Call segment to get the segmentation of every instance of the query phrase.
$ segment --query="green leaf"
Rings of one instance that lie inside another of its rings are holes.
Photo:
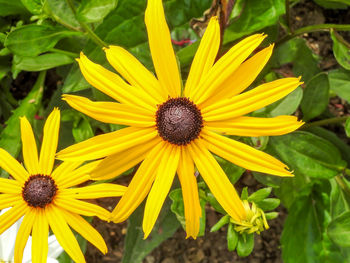
[[[241,257],[245,257],[249,255],[250,255],[253,250],[254,246],[254,234],[242,234],[244,235],[239,235],[237,247],[237,254]]]
[[[85,140],[94,136],[94,133],[89,122],[86,117],[82,117],[74,122],[72,132],[75,142],[80,142]]]
[[[224,158],[216,157],[216,161],[217,160],[232,184],[235,184],[241,176],[244,173],[245,169],[223,159]]]
[[[267,198],[267,199],[257,202],[256,203],[258,207],[265,211],[270,211],[276,209],[280,204],[280,200],[276,198]]]
[[[345,40],[337,33],[332,30],[331,33],[331,37],[333,41],[333,52],[336,59],[339,64],[343,67],[348,70],[350,70],[350,51],[349,47],[344,44]]]
[[[239,237],[238,233],[234,230],[234,225],[230,223],[228,226],[227,235],[227,242],[228,250],[230,251],[234,251],[237,246]]]
[[[28,12],[21,2],[20,0],[10,0],[12,1],[6,0],[0,0],[0,7],[1,5],[0,12],[0,16],[4,16],[22,14],[28,14]]]
[[[346,212],[350,210],[350,196],[340,188],[335,178],[334,178],[330,180],[331,187],[330,198],[330,213],[333,219],[334,218],[338,216],[344,212]]]
[[[43,2],[40,0],[21,0],[22,4],[33,14],[40,14],[42,10]]]
[[[219,202],[218,202],[213,194],[209,192],[206,197],[208,202],[209,202],[212,207],[218,212],[225,215],[226,214],[227,214],[225,210],[222,207]]]
[[[237,20],[232,21],[230,25],[226,28],[223,43],[226,44],[236,40],[242,37],[262,29],[269,26],[274,25],[278,22],[280,16],[285,13],[285,5],[283,0],[270,0],[266,1],[254,0],[245,0],[244,3],[243,10]]]
[[[347,137],[350,137],[350,118],[347,118],[345,124],[345,130]]]
[[[339,171],[344,168],[344,162],[341,157],[339,150],[329,142],[319,137],[309,133],[299,131],[301,132],[295,132],[291,134],[275,137],[270,137],[269,145],[278,155],[280,159],[281,159],[289,165],[290,169],[303,176],[318,178],[323,178],[325,179],[334,177]]]
[[[248,201],[257,203],[263,200],[269,196],[272,190],[272,188],[270,187],[266,188],[264,188],[257,191],[252,194],[248,197]]]
[[[47,54],[40,55],[36,57],[26,57],[14,56],[13,67],[18,70],[33,71],[40,71],[57,67],[64,65],[70,64],[74,62],[73,58],[64,54],[54,53],[45,53]]]
[[[80,25],[71,9],[67,3],[67,1],[57,0],[45,0],[43,9],[45,13],[60,23],[75,30],[78,30]]]
[[[278,212],[268,212],[270,213],[265,213],[266,220],[270,220],[274,219],[278,217]]]
[[[80,35],[80,33],[76,32],[69,31],[61,28],[44,25],[38,25],[30,24],[32,25],[27,25],[17,28],[11,32],[10,32],[5,41],[5,45],[9,50],[15,54],[23,56],[29,56],[33,57],[48,51],[55,46],[58,41],[63,38],[75,35]]]
[[[154,248],[158,247],[161,243],[173,235],[180,225],[177,220],[175,215],[170,211],[170,202],[166,201],[163,206],[162,210],[159,216],[156,224],[152,231],[151,236],[144,240],[143,237],[143,232],[141,227],[142,223],[143,213],[143,206],[139,206],[131,216],[130,215],[126,237],[125,239],[124,252],[122,263],[141,263],[144,257],[151,252]]]
[[[337,69],[329,72],[329,79],[330,89],[342,98],[350,102],[350,72],[343,69]]]
[[[4,149],[8,152],[15,158],[17,157],[20,151],[21,147],[21,143],[20,122],[19,117],[26,116],[29,121],[33,120],[34,116],[40,107],[43,94],[46,72],[44,71],[39,74],[39,75],[37,80],[29,94],[21,102],[19,107],[14,110],[12,115],[6,122],[6,127],[2,131],[0,135],[0,148]],[[4,177],[4,174],[0,175]]]
[[[222,217],[210,230],[210,232],[215,232],[217,231],[222,227],[230,222],[230,216],[228,215],[226,215]]]
[[[110,12],[117,6],[118,0],[104,0],[94,1],[86,0],[82,0],[81,4],[77,10],[77,19],[80,21],[90,23],[102,21],[108,14]]]
[[[350,247],[350,211],[349,211],[342,213],[342,214],[331,221],[327,229],[328,236],[329,236],[331,240],[339,246],[342,247]]]
[[[335,9],[346,9],[348,4],[350,4],[349,0],[314,0],[316,3],[324,8]]]
[[[327,108],[329,95],[329,86],[328,77],[326,73],[320,73],[314,77],[308,82],[306,86],[301,104],[301,108],[303,113],[303,120],[306,121],[318,116]]]

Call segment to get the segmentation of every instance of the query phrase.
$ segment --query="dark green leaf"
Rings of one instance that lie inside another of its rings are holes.
[[[306,121],[318,116],[326,109],[328,104],[329,88],[328,76],[324,73],[320,73],[314,77],[308,82],[306,86],[301,104],[301,108],[303,113],[303,120]]]
[[[350,72],[343,69],[337,69],[329,72],[329,77],[330,89],[336,93],[337,95],[346,100],[350,103]]]
[[[20,14],[27,14],[28,12],[21,2],[20,0],[14,0],[8,1],[10,0],[0,0],[0,16],[4,16]]]
[[[278,154],[280,158],[289,165],[290,169],[301,175],[308,177],[321,178],[331,178],[337,174],[344,166],[344,161],[342,161],[341,156],[337,148],[327,141],[315,135],[305,132],[294,132],[294,133],[282,136],[274,137],[270,137],[269,146]]]
[[[239,235],[237,247],[237,254],[241,257],[245,257],[249,255],[253,250],[254,246],[254,234],[242,234],[244,235]]]
[[[25,57],[15,56],[14,59],[13,64],[14,68],[18,70],[33,71],[40,71],[53,68],[64,65],[70,64],[74,62],[73,58],[64,54],[54,53],[45,53],[47,54],[40,55],[36,57]]]
[[[254,0],[245,0],[244,3],[243,10],[237,20],[232,21],[230,25],[226,28],[223,43],[226,44],[247,35],[260,30],[266,27],[276,24],[279,19],[279,16],[285,13],[285,5],[283,0],[270,0],[266,1]]]
[[[343,213],[339,216],[332,220],[328,227],[327,231],[328,235],[334,243],[341,247],[350,247],[350,211],[348,211]]]
[[[350,70],[350,51],[349,47],[344,44],[345,40],[337,33],[333,31],[331,31],[331,37],[333,41],[333,52],[336,59],[339,64],[343,67],[348,70]]]
[[[226,215],[222,217],[210,230],[210,232],[215,232],[217,231],[222,227],[230,222],[230,216],[228,215]]]
[[[340,188],[335,178],[334,178],[330,180],[331,187],[330,198],[330,213],[332,217],[333,218],[334,218],[345,212],[349,211],[350,205],[350,197],[348,193],[344,192],[344,190]]]
[[[349,6],[349,1],[347,0],[314,0],[316,3],[324,8],[335,9],[346,9],[347,7],[347,3]]]
[[[23,56],[35,56],[48,51],[55,46],[58,41],[63,38],[79,34],[81,34],[76,32],[70,31],[60,28],[44,25],[33,25],[26,25],[16,29],[9,33],[6,39],[5,44],[6,47],[15,54]]]
[[[79,23],[76,19],[74,14],[71,9],[67,3],[67,1],[57,0],[45,0],[43,9],[47,15],[48,15],[60,23],[65,25],[66,26],[76,30],[80,27]]]
[[[81,4],[77,10],[77,19],[80,21],[89,23],[102,21],[117,5],[118,0],[104,0],[94,1],[86,0],[82,0]]]
[[[263,200],[269,196],[272,190],[272,188],[270,187],[268,188],[266,188],[260,189],[249,196],[247,200],[251,202],[255,202],[255,203],[259,202]]]
[[[170,202],[166,201],[163,206],[162,210],[159,216],[156,224],[151,234],[152,235],[145,240],[143,238],[143,232],[141,227],[142,223],[143,213],[143,206],[139,206],[131,216],[130,215],[127,232],[125,240],[124,253],[122,263],[141,263],[144,257],[164,241],[173,235],[180,225],[177,220],[175,215],[170,211]]]
[[[238,237],[239,237],[238,233],[234,230],[234,225],[230,223],[228,226],[227,235],[227,242],[228,250],[230,251],[234,251],[237,246],[238,242]]]

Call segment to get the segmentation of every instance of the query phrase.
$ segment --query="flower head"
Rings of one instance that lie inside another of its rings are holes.
[[[8,172],[13,179],[0,178],[0,209],[11,207],[7,212],[0,216],[0,235],[23,216],[23,220],[19,228],[15,242],[14,257],[14,262],[22,262],[23,252],[30,234],[32,238],[32,262],[46,262],[48,251],[48,244],[49,228],[53,232],[61,246],[71,257],[75,262],[85,262],[84,256],[74,235],[70,228],[71,227],[104,253],[108,252],[106,245],[101,235],[80,215],[89,216],[97,216],[104,220],[108,220],[111,213],[103,208],[78,199],[90,199],[111,196],[121,196],[125,191],[126,187],[113,184],[99,184],[83,187],[69,188],[90,180],[89,173],[98,165],[100,161],[91,162],[84,165],[82,161],[74,162],[63,162],[57,168],[53,169],[58,141],[60,114],[59,109],[54,109],[45,123],[43,140],[39,159],[33,131],[30,124],[24,116],[20,119],[23,158],[26,169],[9,154],[5,150],[0,148],[0,166]]]
[[[286,78],[263,84],[249,91],[240,94],[252,83],[269,59],[273,49],[272,45],[248,58],[266,37],[261,33],[242,39],[215,63],[220,41],[220,28],[216,17],[211,18],[193,61],[185,87],[182,90],[182,83],[161,0],[149,0],[145,16],[145,20],[156,77],[150,72],[132,55],[122,47],[112,46],[104,49],[109,62],[126,81],[114,73],[89,60],[83,53],[78,60],[81,71],[88,82],[96,88],[113,98],[119,102],[93,102],[86,98],[72,95],[64,95],[64,99],[74,108],[102,122],[121,124],[130,126],[113,132],[97,136],[67,148],[57,154],[59,159],[75,161],[96,159],[106,157],[92,173],[92,177],[99,179],[112,178],[142,162],[124,195],[112,213],[112,221],[117,222],[124,221],[148,195],[144,212],[143,227],[146,238],[151,231],[177,172],[182,187],[185,210],[187,236],[197,237],[201,214],[194,164],[218,201],[230,216],[239,222],[247,218],[243,204],[229,180],[211,152],[223,158],[247,169],[282,176],[292,176],[285,165],[273,157],[242,143],[229,138],[223,135],[255,136],[279,135],[292,132],[303,124],[293,116],[281,116],[273,118],[253,118],[244,115],[270,104],[289,94],[301,84],[298,78]]]

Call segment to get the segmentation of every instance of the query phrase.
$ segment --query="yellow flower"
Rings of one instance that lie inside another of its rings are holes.
[[[237,221],[245,220],[246,215],[242,202],[224,172],[210,152],[247,169],[282,176],[292,176],[285,165],[270,155],[222,135],[256,136],[279,135],[292,132],[303,124],[293,116],[281,116],[273,118],[258,118],[243,116],[276,101],[290,93],[300,85],[299,78],[286,78],[263,84],[252,90],[239,94],[250,85],[262,69],[271,55],[273,46],[267,47],[250,58],[249,55],[258,47],[265,37],[261,33],[246,38],[233,47],[214,64],[220,41],[220,30],[217,18],[211,19],[196,54],[184,90],[181,80],[175,55],[173,50],[161,0],[149,0],[145,16],[151,54],[157,78],[126,50],[117,46],[111,46],[105,50],[108,61],[127,82],[116,74],[92,62],[83,53],[78,60],[81,71],[88,82],[96,88],[119,102],[93,102],[86,98],[72,95],[64,95],[64,99],[74,108],[102,122],[120,124],[131,126],[110,133],[97,136],[67,148],[58,153],[58,158],[72,161],[96,159],[106,157],[92,173],[94,179],[105,179],[114,177],[142,162],[125,193],[112,213],[113,222],[124,222],[148,194],[144,212],[143,227],[146,238],[152,229],[177,172],[182,187],[185,210],[187,236],[197,237],[201,214],[194,168],[194,163],[202,177],[218,201],[229,215]]]
[[[32,237],[32,262],[37,263],[46,263],[48,252],[48,237],[50,228],[63,248],[75,262],[85,262],[84,256],[70,227],[104,253],[108,252],[107,247],[101,235],[80,215],[89,216],[97,216],[104,220],[109,220],[110,212],[101,207],[78,199],[89,199],[113,196],[121,196],[125,191],[127,187],[111,184],[99,184],[77,188],[69,188],[90,180],[89,173],[98,165],[100,161],[91,162],[81,167],[82,162],[63,162],[57,168],[53,170],[58,139],[60,118],[60,113],[58,109],[54,109],[45,123],[43,140],[39,159],[33,131],[30,124],[24,116],[20,120],[23,158],[26,169],[7,152],[0,148],[0,166],[11,175],[13,179],[0,178],[0,209],[11,207],[6,213],[0,216],[0,234],[17,222],[23,215],[24,217],[18,232],[15,244],[14,262],[22,262],[23,252],[30,233]]]

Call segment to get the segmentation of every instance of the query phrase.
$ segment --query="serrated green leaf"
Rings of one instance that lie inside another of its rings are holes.
[[[5,41],[5,46],[12,52],[17,55],[33,57],[48,51],[55,46],[58,41],[63,38],[72,36],[76,35],[80,35],[80,33],[66,30],[62,28],[45,25],[40,25],[30,24],[32,25],[27,25],[17,28],[11,32],[10,32]]]
[[[270,137],[269,146],[278,154],[280,158],[289,165],[290,169],[301,175],[308,177],[321,178],[333,178],[340,170],[344,168],[345,163],[342,159],[339,150],[329,142],[321,138],[310,133],[298,131],[291,134],[275,137]]]
[[[22,14],[28,14],[28,12],[21,2],[20,0],[10,0],[12,1],[4,0],[0,0],[0,7],[1,5],[0,12],[0,16],[4,16]]]
[[[28,57],[14,56],[13,66],[15,70],[36,71],[40,71],[49,69],[57,67],[64,65],[70,64],[74,62],[73,58],[64,54],[54,53],[45,53],[47,54],[40,55],[36,57]]]
[[[329,84],[328,77],[326,73],[320,73],[314,77],[306,84],[306,88],[304,90],[303,98],[301,102],[301,107],[303,114],[303,120],[306,121],[318,116],[327,108],[329,95]]]
[[[269,196],[272,190],[272,188],[270,187],[268,188],[266,188],[260,189],[249,196],[247,200],[251,202],[255,202],[255,203],[259,202],[263,200]]]
[[[338,63],[343,67],[348,70],[350,70],[350,51],[349,47],[345,45],[342,41],[345,41],[339,34],[333,31],[331,31],[331,37],[333,41],[333,53]]]
[[[241,257],[245,257],[249,255],[250,255],[253,250],[254,246],[254,234],[242,234],[244,235],[239,235],[237,247],[237,254]]]
[[[339,96],[344,99],[350,102],[350,72],[343,69],[337,69],[329,72],[328,76],[329,76],[330,89],[333,91]]]
[[[227,235],[227,242],[228,250],[230,251],[234,251],[237,246],[238,242],[239,235],[238,234],[234,229],[234,225],[230,223],[228,226]]]
[[[329,236],[331,240],[339,246],[342,247],[350,247],[350,211],[347,211],[332,220],[329,225],[327,229],[328,236]]]
[[[98,22],[103,20],[117,5],[118,0],[104,0],[94,1],[86,0],[82,0],[82,1],[77,10],[77,19],[80,21],[88,23]]]

